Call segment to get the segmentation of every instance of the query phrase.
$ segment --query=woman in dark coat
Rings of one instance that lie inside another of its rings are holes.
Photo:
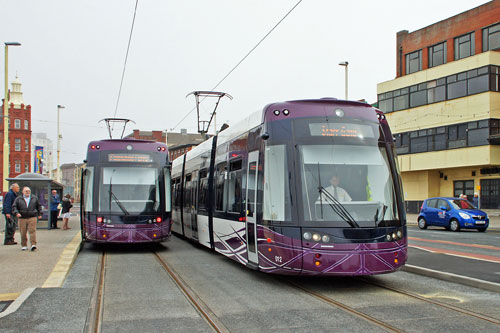
[[[63,199],[62,202],[62,208],[61,215],[63,219],[63,225],[62,229],[65,230],[70,229],[69,225],[68,227],[68,223],[71,213],[70,215],[70,210],[73,206],[71,203],[71,199],[70,201],[71,196],[70,194],[66,194]]]

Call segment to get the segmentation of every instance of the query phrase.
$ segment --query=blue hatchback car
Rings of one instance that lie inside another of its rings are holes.
[[[486,213],[478,209],[468,201],[464,199],[444,197],[437,197],[435,198],[430,198],[425,200],[421,208],[418,220],[418,225],[420,229],[425,229],[429,226],[440,226],[444,227],[448,230],[454,231],[458,231],[462,228],[467,229],[476,229],[481,232],[484,232],[487,228],[489,224],[489,219]]]

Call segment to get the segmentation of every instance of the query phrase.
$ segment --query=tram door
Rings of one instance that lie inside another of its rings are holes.
[[[249,153],[248,158],[247,172],[246,197],[246,234],[248,261],[253,263],[258,264],[257,234],[257,220],[256,207],[257,195],[258,163],[259,151],[254,151]]]

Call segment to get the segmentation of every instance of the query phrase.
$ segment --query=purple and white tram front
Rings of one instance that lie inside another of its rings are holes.
[[[361,275],[381,274],[395,271],[405,263],[407,258],[407,242],[406,219],[400,178],[392,136],[383,113],[366,104],[328,99],[271,103],[260,113],[228,129],[173,162],[174,218],[174,230],[252,268],[271,273],[284,274]]]
[[[104,140],[90,142],[88,146],[86,165],[82,173],[81,190],[81,218],[82,240],[101,243],[131,243],[158,242],[167,240],[171,234],[171,208],[170,185],[170,172],[167,145],[153,141],[126,139],[118,140]]]

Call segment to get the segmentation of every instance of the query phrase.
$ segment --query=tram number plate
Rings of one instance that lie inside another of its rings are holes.
[[[278,263],[282,263],[282,256],[275,256],[275,262]]]

